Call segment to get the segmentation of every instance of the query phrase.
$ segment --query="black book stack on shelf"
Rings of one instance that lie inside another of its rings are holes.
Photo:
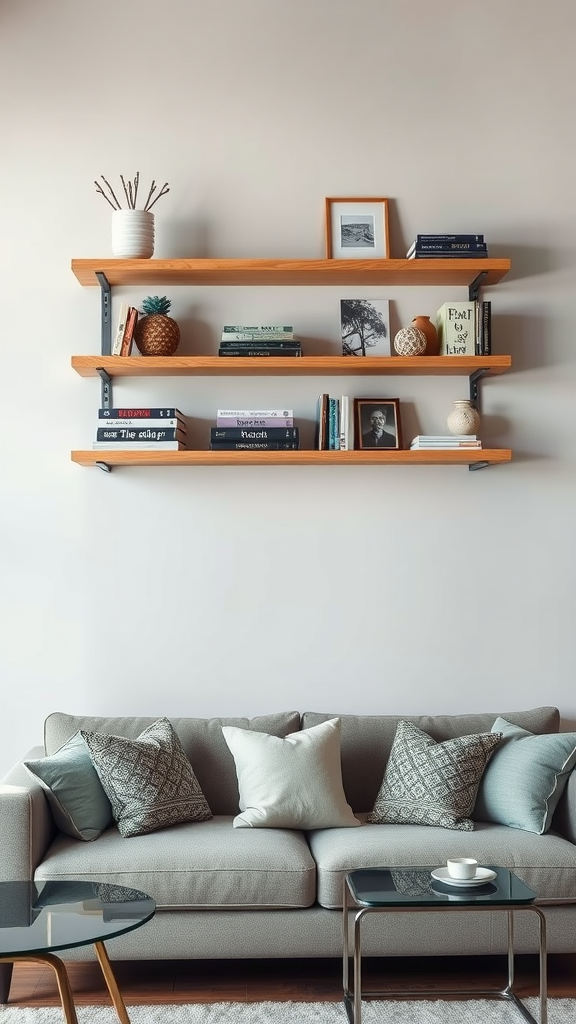
[[[301,344],[294,336],[293,326],[231,326],[223,326],[218,356],[227,357],[298,357],[302,355]]]
[[[406,255],[406,259],[469,258],[488,258],[487,246],[483,234],[418,234],[412,243]]]

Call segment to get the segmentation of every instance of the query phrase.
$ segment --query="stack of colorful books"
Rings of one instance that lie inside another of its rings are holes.
[[[293,410],[273,409],[269,410],[218,410],[216,427],[210,428],[209,448],[216,451],[235,450],[296,450],[300,448],[299,428],[294,426]]]
[[[231,326],[223,326],[219,351],[219,356],[228,357],[253,357],[257,356],[290,357],[298,357],[302,355],[301,344],[294,336],[293,326]]]
[[[92,449],[117,450],[186,450],[186,423],[182,413],[176,407],[140,408],[125,408],[99,409],[96,438]]]
[[[487,246],[483,234],[418,234],[412,243],[406,255],[406,259],[421,258],[432,259],[443,258],[487,258],[488,254]]]

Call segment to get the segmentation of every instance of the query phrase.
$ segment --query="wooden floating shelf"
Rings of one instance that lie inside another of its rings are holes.
[[[72,356],[71,365],[81,377],[97,377],[102,369],[111,377],[214,376],[367,376],[377,375],[398,376],[436,375],[449,376],[468,376],[478,370],[484,370],[486,376],[502,374],[511,368],[511,357],[507,355],[491,356],[344,357],[340,356],[303,356],[298,358],[191,356],[140,357],[100,356]]]
[[[468,286],[483,272],[482,286],[495,285],[510,271],[510,259],[402,259],[380,260],[296,259],[72,259],[72,271],[83,286],[99,286],[98,273],[104,274],[110,286],[193,285],[285,286],[376,285]]]
[[[512,451],[507,449],[479,449],[481,450],[389,451],[374,450],[364,451],[327,451],[307,450],[265,451],[229,451],[223,452],[198,450],[174,451],[114,451],[100,450],[74,451],[70,454],[72,461],[83,467],[95,467],[99,462],[109,467],[118,466],[138,466],[142,467],[165,466],[184,466],[309,465],[451,465],[498,464],[511,461]]]

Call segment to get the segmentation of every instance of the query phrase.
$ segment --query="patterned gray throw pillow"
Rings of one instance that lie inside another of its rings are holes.
[[[143,731],[136,740],[118,736],[81,731],[89,750],[95,768],[112,807],[113,816],[123,837],[129,837],[148,833],[167,826],[188,821],[203,821],[211,818],[212,814],[188,759],[185,755],[178,737],[168,719],[161,718]]]
[[[372,811],[367,819],[368,823],[422,824],[465,831],[474,830],[474,822],[467,816],[472,813],[480,780],[491,755],[502,739],[502,733],[476,734],[453,738],[439,743],[411,722],[402,720],[398,724],[394,741],[381,786]]]

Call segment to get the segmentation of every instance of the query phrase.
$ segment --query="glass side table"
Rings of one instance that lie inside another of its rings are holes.
[[[362,999],[383,998],[383,992],[362,992],[362,922],[367,915],[374,913],[391,913],[434,912],[448,914],[461,911],[485,912],[504,911],[507,915],[508,982],[502,990],[443,992],[432,990],[402,991],[399,995],[433,996],[437,999],[444,995],[455,995],[506,999],[515,1004],[525,1019],[534,1024],[539,1024],[525,1005],[514,992],[514,915],[519,912],[530,912],[537,916],[539,929],[539,1010],[540,1024],[547,1024],[546,920],[542,911],[533,904],[537,895],[507,868],[492,867],[496,874],[493,880],[480,886],[457,887],[433,880],[430,867],[380,868],[352,870],[345,876],[343,890],[343,986],[345,1007],[350,1024],[361,1024]],[[351,946],[349,935],[349,914],[355,910]],[[350,980],[350,959],[353,965],[352,976]]]
[[[47,964],[55,973],[66,1024],[78,1024],[72,993],[64,964],[54,952],[93,944],[113,1004],[121,1024],[131,1024],[104,945],[104,940],[139,928],[154,916],[155,901],[142,892],[115,885],[85,881],[27,882],[0,882],[0,964],[10,965],[19,960]]]

